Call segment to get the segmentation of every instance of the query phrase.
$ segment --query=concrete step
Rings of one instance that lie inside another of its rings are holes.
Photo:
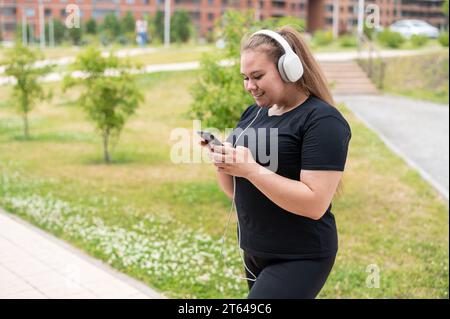
[[[321,65],[321,68],[324,70],[343,70],[341,69],[350,70],[360,70],[360,67],[356,65]]]
[[[347,91],[351,92],[355,91],[372,92],[377,92],[377,89],[373,87],[367,87],[369,86],[363,87],[349,87],[335,86],[331,88],[334,91]]]
[[[324,62],[320,63],[321,68],[328,82],[332,88],[333,93],[338,94],[377,94],[378,92],[376,87],[366,74],[356,62]]]
[[[375,91],[377,90],[376,87],[372,86],[364,85],[366,86],[353,86],[339,85],[330,86],[335,90],[371,90]]]
[[[367,77],[366,73],[365,73],[362,71],[350,71],[344,70],[346,71],[341,70],[337,70],[335,71],[324,71],[324,73],[326,76],[337,77]]]
[[[329,83],[340,83],[357,85],[360,84],[368,84],[373,85],[373,84],[369,79],[365,78],[351,78],[345,79],[345,82],[343,78],[330,79],[329,78],[327,79]]]

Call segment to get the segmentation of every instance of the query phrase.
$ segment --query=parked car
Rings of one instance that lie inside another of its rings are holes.
[[[413,35],[422,35],[426,36],[430,38],[437,38],[439,35],[439,29],[435,27],[424,21],[418,20],[399,20],[391,25],[389,28],[392,31],[399,33],[406,38],[410,38]]]

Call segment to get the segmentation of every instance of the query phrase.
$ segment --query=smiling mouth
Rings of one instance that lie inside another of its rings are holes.
[[[264,95],[264,92],[263,94],[255,95],[253,95],[254,98],[258,98]]]

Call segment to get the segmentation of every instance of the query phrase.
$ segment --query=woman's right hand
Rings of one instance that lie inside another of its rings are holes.
[[[231,199],[233,199],[233,180],[232,176],[229,175],[221,172],[220,173],[217,167],[218,179],[218,181],[221,188],[226,195]],[[211,156],[212,151],[210,146],[209,146],[207,142],[202,139],[197,143],[202,147],[207,147],[209,156]]]

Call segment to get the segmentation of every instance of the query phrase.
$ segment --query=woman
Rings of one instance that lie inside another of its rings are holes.
[[[234,198],[237,210],[240,248],[244,251],[244,263],[250,292],[247,298],[315,298],[324,285],[333,266],[338,249],[337,229],[331,209],[331,202],[343,174],[351,132],[348,123],[336,108],[324,77],[316,61],[299,33],[291,27],[283,27],[277,33],[267,30],[258,32],[243,41],[241,49],[241,70],[245,88],[254,98],[256,103],[250,106],[244,111],[236,128],[223,146],[213,146],[210,150],[210,157],[217,168],[218,180],[222,189],[230,198]],[[271,143],[277,142],[276,158],[270,153],[270,161],[276,163],[276,169],[269,169],[262,163],[259,149],[267,140]],[[273,129],[277,132],[274,140]]]

